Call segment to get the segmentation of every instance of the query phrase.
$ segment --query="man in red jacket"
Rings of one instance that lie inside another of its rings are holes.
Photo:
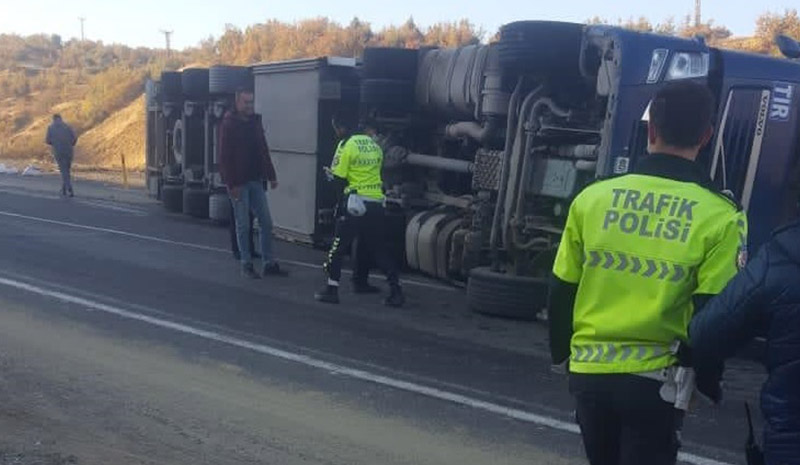
[[[263,261],[262,276],[283,276],[287,275],[273,258],[272,249],[272,222],[266,198],[266,182],[273,190],[278,187],[276,173],[272,163],[260,116],[254,112],[254,94],[252,90],[241,89],[236,93],[235,110],[227,113],[222,122],[219,138],[220,170],[223,181],[227,187],[233,206],[243,277],[257,279],[261,276],[254,269],[249,238],[251,232],[250,213],[258,220],[260,227],[261,254]]]

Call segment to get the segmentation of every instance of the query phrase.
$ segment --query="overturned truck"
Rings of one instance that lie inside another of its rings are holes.
[[[503,27],[497,43],[458,48],[411,51],[384,49],[366,50],[361,69],[361,113],[379,124],[385,155],[385,181],[389,201],[402,206],[408,217],[404,243],[408,267],[442,279],[466,279],[470,306],[479,312],[509,317],[532,318],[544,307],[551,267],[571,200],[587,184],[597,179],[629,172],[647,151],[647,108],[653,96],[665,82],[689,78],[709,86],[718,100],[717,134],[700,159],[720,189],[730,190],[749,212],[754,249],[768,237],[769,231],[788,218],[796,216],[799,159],[797,86],[800,81],[800,62],[709,48],[703,41],[646,34],[614,28],[536,21],[512,23]],[[782,48],[788,57],[799,57],[797,42],[782,37]],[[602,266],[623,266],[615,261]]]
[[[550,271],[571,200],[586,185],[599,178],[628,173],[647,150],[647,109],[652,96],[668,81],[691,78],[708,86],[717,98],[717,131],[700,160],[720,189],[729,190],[749,212],[752,248],[756,248],[780,222],[797,215],[797,190],[800,183],[797,88],[800,83],[800,45],[784,36],[778,42],[787,59],[753,55],[708,47],[703,41],[639,33],[618,28],[526,20],[504,26],[496,43],[449,49],[367,48],[361,60],[328,58],[253,65],[257,111],[261,113],[283,186],[269,196],[277,233],[293,240],[323,245],[332,232],[334,199],[321,170],[331,162],[335,143],[329,117],[339,108],[357,109],[362,117],[378,124],[378,140],[384,151],[384,180],[393,234],[388,240],[410,268],[444,280],[466,283],[470,305],[476,312],[532,320],[544,308]]]

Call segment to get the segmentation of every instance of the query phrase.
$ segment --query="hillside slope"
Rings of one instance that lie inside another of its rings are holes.
[[[122,166],[122,157],[125,157],[127,168],[133,170],[143,169],[145,165],[145,120],[144,97],[140,96],[131,103],[82,135],[79,140],[77,147],[75,163],[79,165],[108,168],[117,168]]]

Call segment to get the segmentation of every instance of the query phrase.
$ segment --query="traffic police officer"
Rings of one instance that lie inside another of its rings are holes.
[[[335,115],[332,123],[335,131],[340,140],[331,167],[327,172],[330,180],[338,185],[338,191],[344,193],[337,207],[334,241],[324,265],[328,278],[326,286],[314,295],[317,300],[326,303],[339,303],[339,286],[343,257],[357,237],[359,245],[354,268],[354,293],[369,294],[381,292],[367,282],[370,264],[373,258],[385,274],[390,287],[390,294],[385,300],[385,305],[399,307],[406,301],[398,280],[397,266],[390,257],[385,242],[385,213],[382,175],[383,153],[380,147],[367,135],[354,132],[357,119],[353,113],[341,112]],[[362,204],[364,211],[353,211],[347,206],[353,199]]]
[[[713,98],[707,87],[688,81],[667,84],[651,102],[648,127],[649,155],[640,160],[634,173],[593,183],[578,195],[571,206],[553,270],[556,279],[550,297],[551,353],[555,364],[569,363],[570,391],[576,397],[577,415],[588,457],[592,465],[671,465],[676,462],[683,411],[663,387],[672,382],[678,360],[675,341],[686,341],[688,325],[694,311],[722,289],[737,272],[737,259],[746,256],[746,218],[736,204],[712,188],[709,178],[695,160],[712,135]],[[697,374],[697,388],[713,397],[719,392],[718,374]]]

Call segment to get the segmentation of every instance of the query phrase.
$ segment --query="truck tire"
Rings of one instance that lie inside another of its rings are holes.
[[[252,75],[249,69],[245,67],[219,65],[209,68],[209,92],[214,95],[231,95],[236,93],[237,89],[243,87],[252,89]]]
[[[363,55],[362,75],[365,80],[379,79],[402,80],[412,82],[416,79],[419,55],[417,50],[410,49],[381,47],[365,48]]]
[[[183,94],[182,87],[182,77],[180,72],[164,71],[161,75],[161,94],[163,102],[174,103],[181,103]]]
[[[413,83],[408,81],[381,79],[362,80],[361,87],[361,102],[364,106],[394,111],[409,111],[413,110],[414,100],[414,87]]]
[[[160,103],[161,99],[161,83],[157,81],[147,80],[145,86],[146,104],[148,108],[155,107]]]
[[[149,196],[156,199],[160,199],[161,192],[161,177],[152,174],[148,174],[147,178],[147,182],[148,192]]]
[[[181,75],[182,79],[182,91],[185,98],[192,101],[204,101],[208,99],[209,91],[209,70],[204,68],[190,68],[183,70]]]
[[[547,298],[547,279],[508,275],[493,271],[489,268],[475,268],[471,271],[467,286],[467,294],[468,304],[471,310],[477,313],[506,318],[524,320],[535,320],[539,312],[545,307]]]
[[[167,211],[175,213],[179,213],[183,211],[183,186],[176,184],[166,184],[162,186],[161,195],[163,204]]]
[[[181,119],[177,119],[173,128],[172,139],[173,156],[176,164],[183,166],[184,155],[183,153],[185,136],[184,131],[183,121]]]
[[[230,223],[232,216],[232,209],[229,197],[227,194],[221,193],[216,193],[209,196],[209,218],[215,223],[221,225],[227,225]]]
[[[549,74],[560,75],[564,73],[578,74],[577,58],[580,54],[583,36],[584,25],[546,21],[520,21],[504,25],[500,31],[500,39],[497,45],[500,65],[503,69],[525,72],[545,71]]]
[[[183,212],[190,217],[201,219],[209,219],[209,194],[207,190],[200,188],[190,188],[188,187],[183,190]]]

